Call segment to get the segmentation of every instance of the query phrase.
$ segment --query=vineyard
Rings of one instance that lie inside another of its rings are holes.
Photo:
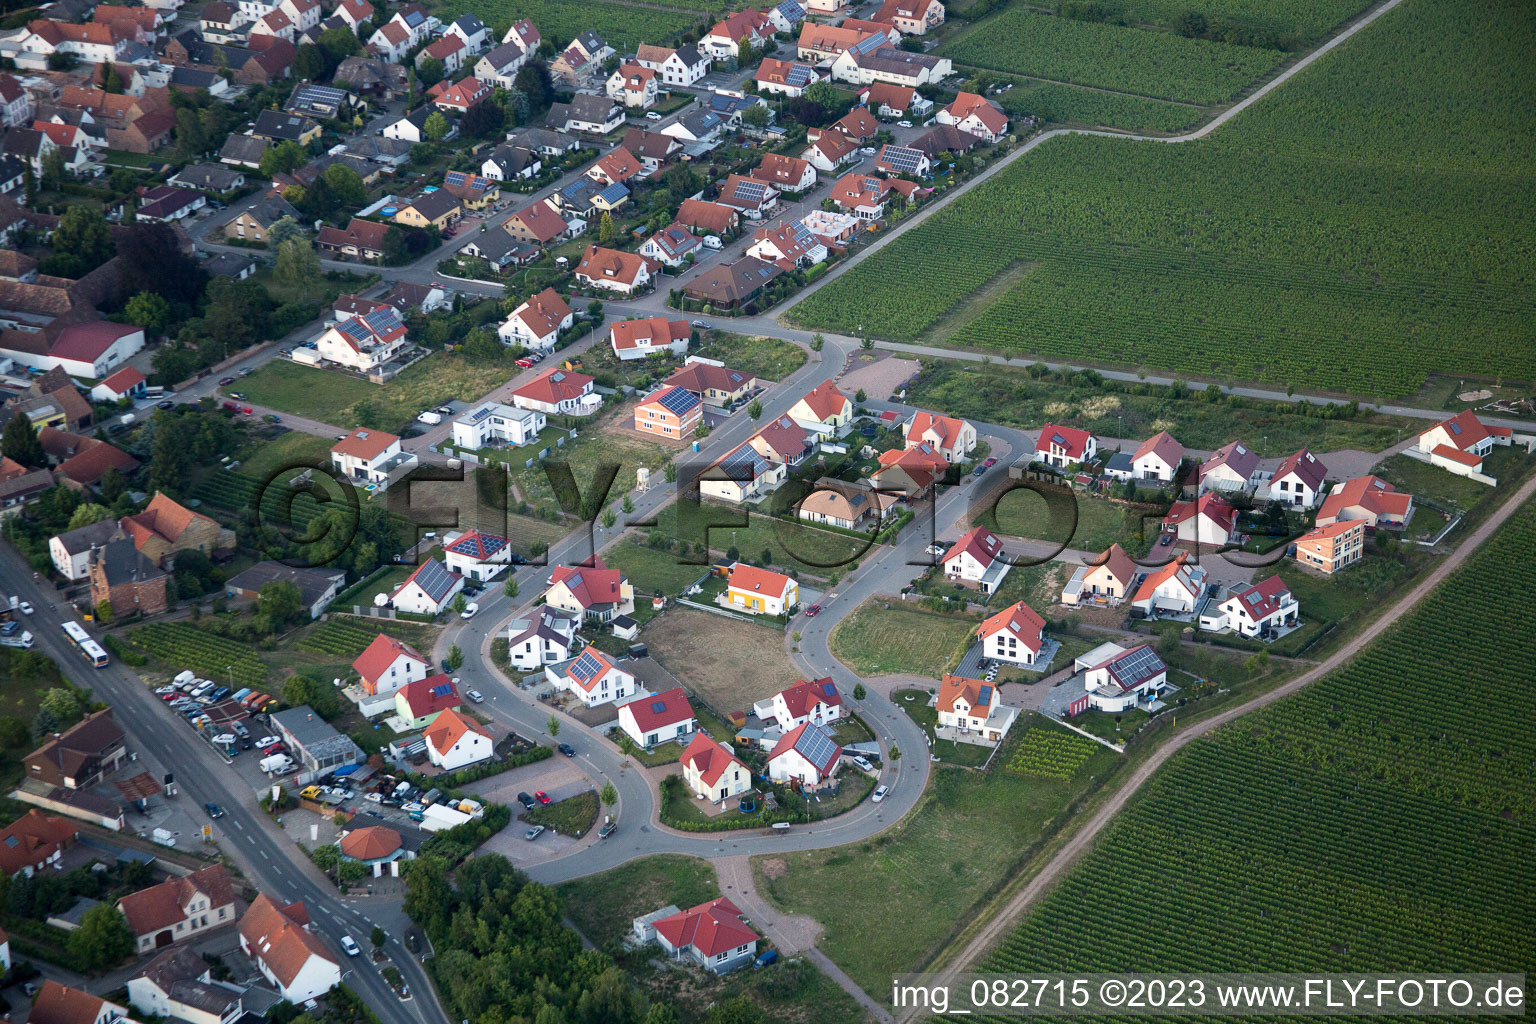
[[[301,649],[322,654],[350,657],[359,656],[379,634],[379,630],[352,621],[341,619],[330,619],[320,625],[295,645]]]
[[[1188,105],[1106,92],[1069,85],[1016,79],[1013,88],[997,98],[1006,111],[1015,116],[1033,115],[1046,122],[1094,127],[1112,127],[1131,131],[1172,133],[1188,127],[1204,116],[1200,108]]]
[[[527,17],[532,19],[544,37],[568,41],[586,30],[594,31],[619,52],[633,52],[642,42],[663,43],[687,30],[704,24],[712,12],[724,11],[725,0],[672,0],[654,7],[604,2],[600,0],[496,0],[475,3],[468,0],[451,0],[432,12],[446,22],[461,13],[473,13],[489,25]]]
[[[1530,851],[1536,844],[1536,793],[1531,778],[1536,759],[1530,667],[1536,655],[1536,508],[1528,504],[1475,556],[1410,615],[1338,674],[1195,743],[1163,769],[1077,868],[980,969],[989,970],[1126,970],[1146,967],[1144,950],[1156,948],[1160,971],[1275,970],[1530,970],[1536,963],[1536,886],[1531,885]],[[1129,905],[1117,885],[1131,876],[1147,880]]]
[[[1011,771],[1023,775],[1062,780],[1070,779],[1097,750],[1099,746],[1094,741],[1059,729],[1037,726],[1027,731],[1005,766]]]
[[[1281,51],[1187,38],[1176,34],[1053,16],[1015,6],[979,22],[940,47],[938,52],[957,63],[1156,98],[1203,104],[1225,102],[1274,68],[1286,57]]]
[[[267,678],[267,668],[250,646],[206,632],[186,623],[172,622],[150,624],[132,632],[128,638],[132,645],[153,656],[173,670],[189,669],[200,676],[236,687],[259,686]]]
[[[1233,24],[1271,32],[1278,37],[1306,41],[1315,41],[1328,34],[1332,29],[1370,6],[1368,0],[1285,0],[1279,4],[1274,0],[1116,0],[1115,7],[1128,22],[1142,22],[1166,27],[1173,26],[1184,12],[1192,10],[1202,14],[1211,25]]]
[[[1509,212],[1536,208],[1535,152],[1525,142],[1536,130],[1536,81],[1520,75],[1520,54],[1536,46],[1536,32],[1515,0],[1501,0],[1471,20],[1452,0],[1416,0],[1399,8],[1204,141],[1177,145],[1080,136],[1051,140],[791,309],[791,319],[806,326],[852,332],[861,324],[880,323],[885,337],[994,350],[1392,397],[1414,393],[1430,371],[1536,380],[1528,314],[1536,220]],[[924,333],[994,279],[1008,281],[996,300],[963,318],[946,338]],[[1482,47],[1487,36],[1507,40],[1496,61]],[[1423,75],[1427,62],[1445,73]]]

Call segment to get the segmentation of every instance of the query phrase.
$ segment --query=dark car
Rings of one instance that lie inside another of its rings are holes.
[[[1175,534],[1169,533],[1164,533],[1159,542],[1159,546],[1166,546],[1172,543]]]
[[[607,821],[601,828],[599,832],[599,839],[605,839],[614,833],[617,828],[617,821]]]
[[[174,408],[175,404],[172,400],[167,399],[156,403],[157,408],[167,410]]]
[[[451,673],[453,670],[448,660],[443,658],[440,663],[443,673]]]
[[[568,743],[560,743],[557,748],[563,756],[574,757],[576,753],[575,748]]]
[[[215,820],[223,817],[226,813],[222,807],[215,803],[210,802],[205,804],[205,808],[210,818]]]
[[[524,806],[526,810],[532,810],[538,805],[532,796],[525,792],[518,792],[517,797],[518,801]]]
[[[235,383],[236,377],[223,377],[218,382],[219,386],[226,386]]]

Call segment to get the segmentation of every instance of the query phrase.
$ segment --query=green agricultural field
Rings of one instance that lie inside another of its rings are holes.
[[[707,11],[723,10],[723,0],[664,0],[661,5],[644,7],[593,0],[450,0],[433,8],[433,13],[446,22],[463,13],[473,13],[490,26],[506,24],[525,17],[533,19],[546,39],[557,39],[562,46],[584,31],[593,30],[620,53],[633,52],[642,42],[663,43],[691,28],[707,28],[714,19]]]
[[[873,322],[887,339],[916,340],[945,317],[966,313],[942,342],[962,347],[1059,358],[1377,396],[1415,394],[1429,372],[1460,372],[1511,381],[1536,379],[1536,352],[1529,335],[1530,251],[1536,244],[1536,220],[1510,213],[1536,208],[1536,86],[1523,58],[1536,47],[1536,29],[1518,0],[1495,0],[1472,17],[1453,0],[1415,0],[1394,10],[1202,141],[1175,145],[1079,135],[1051,140],[794,307],[789,314],[800,325],[849,332]],[[996,296],[967,305],[995,279],[1007,282]]]
[[[962,64],[1154,98],[1204,104],[1225,102],[1274,68],[1285,58],[1279,51],[1187,38],[1175,34],[1054,16],[1021,7],[1010,7],[957,35],[940,47],[938,52]]]
[[[1527,776],[1536,755],[1529,667],[1536,655],[1536,509],[1528,503],[1469,561],[1409,615],[1340,672],[1197,742],[1164,766],[1070,874],[977,969],[991,971],[1123,970],[1141,966],[1137,950],[1156,949],[1161,967],[1170,971],[1291,970],[1366,972],[1435,964],[1438,971],[1529,970],[1536,966],[1536,887],[1529,885],[1536,799]],[[1153,880],[1130,901],[1107,898],[1127,876]]]
[[[1114,93],[1061,83],[1037,81],[1013,78],[1014,88],[995,98],[1013,116],[1032,115],[1052,124],[1066,124],[1090,127],[1109,127],[1138,132],[1174,133],[1187,128],[1204,117],[1204,110],[1197,106]]]
[[[765,855],[753,859],[759,892],[785,911],[812,915],[825,926],[817,945],[876,999],[889,992],[891,973],[915,970],[942,944],[956,925],[970,920],[973,903],[989,894],[1039,848],[1068,804],[1118,764],[1120,756],[1099,746],[1067,780],[1025,774],[1006,768],[1024,737],[1038,729],[1054,734],[1064,731],[1032,713],[1022,715],[987,774],[939,765],[918,808],[892,829],[863,844],[789,856]],[[900,927],[891,927],[892,907],[901,907]]]
[[[638,859],[614,869],[561,884],[557,891],[564,901],[573,925],[596,945],[602,947],[629,934],[633,919],[670,904],[687,908],[720,896],[714,868],[706,861],[682,855],[665,854]]]
[[[835,627],[829,639],[832,654],[861,676],[900,674],[937,677],[958,660],[977,624],[974,619],[954,617],[902,606],[900,602],[882,598],[871,598]]]
[[[289,431],[272,440],[260,442],[241,464],[240,472],[253,478],[264,480],[280,469],[301,466],[330,466],[329,450],[335,442],[331,439],[299,431]]]
[[[1166,27],[1175,26],[1188,11],[1203,15],[1215,36],[1230,28],[1240,37],[1246,32],[1273,37],[1276,43],[1287,48],[1318,39],[1340,24],[1370,6],[1367,0],[1206,0],[1117,0],[1115,7],[1129,23],[1142,22]]]

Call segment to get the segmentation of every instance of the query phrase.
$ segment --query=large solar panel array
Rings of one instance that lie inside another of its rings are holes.
[[[825,768],[838,746],[825,731],[813,724],[808,724],[795,744],[794,748],[811,763],[819,768]]]
[[[1121,681],[1123,686],[1128,689],[1165,670],[1165,665],[1152,648],[1143,647],[1133,651],[1113,662],[1114,673]]]
[[[786,84],[792,87],[802,87],[814,81],[816,77],[813,70],[807,65],[793,62],[785,78]]]
[[[451,588],[453,581],[453,575],[442,562],[429,558],[417,571],[414,580],[430,597],[436,600]]]
[[[804,225],[802,221],[796,220],[787,225],[787,229],[792,235],[797,245],[808,250],[817,244],[812,232]]]
[[[680,417],[690,411],[699,404],[699,400],[693,393],[681,388],[672,387],[657,397],[655,401],[671,412]]]
[[[748,202],[760,202],[764,199],[766,187],[764,184],[743,179],[738,181],[732,193],[733,198],[739,199]]]
[[[851,48],[858,54],[869,54],[889,45],[888,36],[882,33],[873,33],[857,43]]]
[[[328,86],[310,85],[303,88],[300,93],[300,102],[325,104],[335,106],[339,106],[347,94],[342,90]]]
[[[914,148],[891,145],[886,145],[881,154],[881,161],[899,173],[909,173],[916,174],[926,157],[919,151]]]
[[[750,444],[744,444],[723,458],[719,465],[725,471],[727,478],[736,481],[753,480],[767,468],[766,462]]]
[[[629,196],[629,190],[626,185],[621,182],[614,182],[597,194],[599,198],[606,202],[612,203]]]
[[[386,334],[400,326],[400,322],[397,313],[392,307],[376,310],[365,315],[363,319],[370,329],[379,334]]]
[[[582,680],[590,679],[598,673],[602,667],[598,659],[589,651],[584,651],[571,667],[569,673],[572,677]]]
[[[371,336],[367,329],[355,316],[344,321],[338,326],[338,330],[357,341],[361,342],[371,340]]]
[[[993,687],[989,685],[982,685],[978,691],[978,695],[977,706],[984,707],[990,706],[991,702]]]

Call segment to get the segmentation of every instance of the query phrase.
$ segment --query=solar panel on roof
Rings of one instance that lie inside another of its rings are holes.
[[[835,685],[830,682],[825,682],[821,687],[823,695],[830,698],[835,698],[837,695]]]
[[[449,695],[452,691],[452,684],[439,684],[431,689],[431,695],[435,697],[444,697]]]
[[[725,472],[728,479],[739,481],[755,479],[766,467],[766,463],[754,448],[748,444],[744,444],[720,460],[720,466]]]
[[[445,183],[449,185],[458,186],[464,184],[466,179],[465,173],[461,171],[448,171],[445,177]]]
[[[651,705],[651,710],[653,714],[662,714],[666,712],[667,706],[664,701],[653,701]]]
[[[829,735],[814,725],[807,725],[793,748],[818,768],[826,766],[837,746]]]
[[[354,317],[344,321],[337,327],[341,332],[356,340],[366,340],[369,336],[367,329]]]
[[[761,202],[765,195],[765,186],[760,183],[743,180],[738,182],[733,192],[733,197],[750,202]]]
[[[907,147],[891,146],[887,145],[881,155],[884,162],[899,172],[916,173],[924,157],[918,150]]]
[[[661,395],[657,400],[662,406],[675,414],[680,416],[691,410],[700,403],[698,398],[692,393],[683,389],[674,387]]]
[[[567,579],[567,587],[573,590],[580,587],[582,583],[582,577],[580,573],[576,573]]]
[[[573,677],[588,678],[600,670],[600,662],[588,651],[584,651],[571,668],[570,673]]]
[[[978,704],[982,706],[988,706],[991,702],[992,686],[984,685],[978,690]]]

